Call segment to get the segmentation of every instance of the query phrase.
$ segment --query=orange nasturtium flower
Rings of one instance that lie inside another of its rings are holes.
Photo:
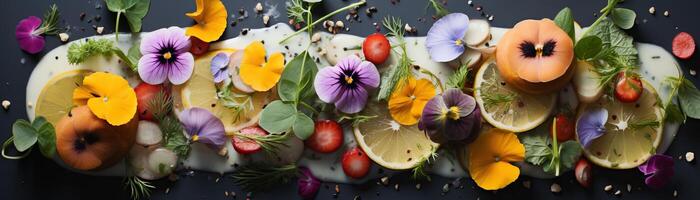
[[[475,141],[469,145],[469,163],[468,169],[471,177],[476,182],[478,186],[486,190],[495,190],[503,188],[517,179],[520,173],[519,168],[511,164],[511,162],[518,162],[524,160],[525,149],[514,133],[495,128],[491,128],[481,133]]]
[[[127,123],[135,116],[137,105],[136,94],[125,79],[120,76],[104,72],[97,72],[85,77],[81,86],[73,90],[73,102],[77,105],[87,105],[93,114],[99,118],[105,120],[110,124],[114,126],[119,126]]]
[[[428,101],[435,96],[435,88],[431,81],[424,79],[419,79],[417,80],[410,76],[403,85],[395,90],[391,95],[388,102],[388,108],[393,119],[403,125],[413,125],[417,123],[420,118],[424,108]]]
[[[242,81],[256,91],[267,91],[274,87],[279,80],[284,67],[284,56],[279,52],[271,54],[267,60],[265,60],[266,50],[261,41],[254,41],[245,48],[243,57],[241,63],[239,73]]]
[[[186,13],[186,15],[196,21],[198,23],[190,27],[186,28],[186,35],[195,37],[205,42],[211,42],[217,40],[224,32],[227,26],[227,11],[221,0],[196,0],[196,11],[190,13]]]

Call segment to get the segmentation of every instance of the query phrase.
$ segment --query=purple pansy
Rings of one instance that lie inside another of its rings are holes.
[[[423,110],[419,124],[419,129],[425,131],[432,141],[439,143],[454,142],[470,143],[475,139],[478,134],[481,127],[481,115],[480,110],[477,106],[473,97],[463,93],[460,89],[450,88],[441,95],[438,95],[429,100]]]
[[[185,34],[185,30],[178,27],[171,27],[157,30],[152,32],[144,37],[140,45],[140,50],[143,55],[139,61],[138,66],[138,71],[139,75],[144,82],[151,84],[161,84],[167,80],[176,85],[182,84],[189,79],[193,72],[194,60],[193,55],[189,52],[190,48],[190,43],[189,39]]]
[[[229,78],[229,70],[228,68],[230,56],[228,54],[224,53],[219,53],[212,58],[210,67],[214,80],[215,83],[219,83]]]
[[[593,140],[601,136],[605,133],[605,125],[607,121],[608,117],[608,111],[603,108],[598,108],[586,111],[585,111],[577,121],[576,131],[578,134],[579,140],[583,147],[587,147]]]
[[[374,64],[370,62],[364,61],[354,55],[352,55],[340,60],[335,66],[325,67],[318,72],[315,78],[314,83],[315,90],[321,100],[327,103],[334,103],[336,108],[342,112],[350,114],[359,112],[364,108],[368,97],[368,89],[372,89],[379,86],[379,74]]]
[[[17,24],[16,29],[15,35],[21,49],[31,54],[37,53],[44,49],[45,43],[44,37],[42,36],[43,32],[38,30],[42,23],[41,19],[35,16],[30,16],[24,19],[23,19]]]
[[[225,135],[225,129],[223,123],[209,111],[201,108],[190,108],[183,111],[179,114],[179,120],[184,126],[187,133],[193,142],[200,142],[217,151],[223,147],[227,139]]]
[[[301,167],[299,168],[300,174],[298,181],[297,179],[298,189],[298,194],[304,199],[313,199],[318,191],[320,187],[320,182],[311,172],[307,167]]]
[[[452,13],[443,17],[434,23],[427,34],[426,41],[426,46],[432,60],[438,62],[447,62],[455,59],[461,55],[465,50],[465,46],[462,39],[469,27],[469,17],[462,13]]]
[[[672,157],[665,155],[658,154],[652,156],[643,164],[638,167],[638,168],[645,176],[648,175],[645,180],[646,185],[650,187],[655,189],[659,189],[666,185],[670,181],[674,174],[674,162]]]

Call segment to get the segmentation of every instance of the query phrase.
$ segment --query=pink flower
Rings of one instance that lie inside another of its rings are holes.
[[[15,35],[21,49],[31,54],[37,53],[43,50],[45,43],[44,37],[42,36],[43,32],[39,29],[42,23],[41,19],[35,16],[30,16],[24,19],[23,19],[17,24],[16,29]]]

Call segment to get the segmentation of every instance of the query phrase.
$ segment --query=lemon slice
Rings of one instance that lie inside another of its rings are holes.
[[[37,100],[35,108],[35,116],[43,116],[49,122],[54,125],[63,117],[67,115],[73,106],[72,95],[75,88],[82,84],[83,78],[93,72],[89,70],[70,70],[72,71],[67,71],[53,77],[47,83],[42,89]]]
[[[373,161],[384,167],[395,170],[401,170],[413,168],[420,162],[435,152],[440,144],[432,142],[424,132],[418,129],[417,125],[409,126],[404,126],[395,121],[391,118],[385,103],[371,102],[366,106],[363,116],[378,116],[353,128],[355,137],[358,144]]]
[[[223,50],[210,52],[195,59],[195,64],[193,73],[190,79],[181,85],[174,87],[179,93],[180,100],[184,108],[198,107],[206,109],[219,118],[223,123],[227,133],[232,133],[244,128],[258,123],[259,114],[265,105],[271,101],[274,97],[275,91],[267,92],[255,92],[251,94],[247,94],[234,89],[231,91],[233,99],[240,104],[242,109],[238,109],[227,107],[227,103],[219,98],[217,94],[217,87],[213,80],[213,76],[210,69],[211,59],[220,52],[232,54],[236,50]]]
[[[483,64],[476,74],[474,96],[484,118],[489,123],[497,128],[513,132],[524,132],[535,128],[546,120],[555,106],[556,102],[556,93],[533,95],[521,92],[511,87],[499,76],[495,61],[492,59]]]
[[[600,166],[615,169],[627,169],[636,167],[645,162],[651,156],[656,153],[656,149],[661,141],[663,129],[663,112],[658,99],[658,95],[652,85],[646,81],[642,81],[644,90],[639,100],[635,103],[622,103],[611,97],[607,96],[603,96],[596,102],[582,105],[579,112],[579,115],[588,109],[603,108],[608,111],[608,118],[605,127],[606,133],[591,142],[588,147],[584,148],[584,154],[590,161]]]

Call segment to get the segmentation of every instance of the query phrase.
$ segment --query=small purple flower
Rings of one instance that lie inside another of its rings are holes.
[[[193,55],[189,52],[190,48],[190,43],[189,39],[185,34],[185,30],[178,27],[172,27],[157,30],[145,36],[140,45],[140,50],[143,55],[139,61],[138,66],[138,71],[139,75],[144,82],[155,85],[163,83],[167,79],[173,84],[178,85],[187,81],[193,73],[194,59]]]
[[[218,151],[223,147],[227,139],[223,123],[215,116],[205,109],[194,107],[196,108],[190,108],[183,111],[179,114],[179,120],[184,126],[187,133],[193,142],[200,142],[205,144],[211,148]]]
[[[45,43],[44,37],[42,36],[43,32],[38,28],[42,25],[42,20],[35,16],[30,16],[24,19],[23,19],[17,24],[16,29],[15,35],[21,49],[31,54],[37,53],[44,49]]]
[[[450,88],[441,95],[438,95],[429,100],[424,108],[418,125],[420,130],[424,130],[433,141],[439,143],[455,142],[470,143],[475,140],[481,128],[481,115],[480,110],[476,105],[474,98],[464,93],[459,89],[454,88]]]
[[[608,117],[608,111],[603,108],[596,108],[596,109],[585,111],[578,120],[576,130],[578,134],[579,140],[583,147],[587,147],[593,140],[601,136],[606,133],[605,127]]]
[[[437,62],[447,62],[455,59],[461,55],[465,50],[463,38],[469,26],[469,17],[462,13],[451,13],[436,21],[427,33],[426,42],[426,46],[431,57],[431,59]]]
[[[674,162],[672,157],[666,155],[658,154],[652,156],[643,164],[638,167],[638,168],[646,177],[645,181],[646,185],[654,189],[659,189],[666,185],[671,179],[674,175]]]
[[[299,168],[300,174],[298,181],[297,179],[298,190],[298,194],[304,199],[313,199],[318,191],[320,187],[320,182],[311,172],[307,167],[301,167]]]
[[[211,66],[211,70],[214,80],[215,83],[219,83],[229,78],[229,70],[228,68],[230,56],[228,54],[224,53],[218,53],[217,55],[212,58],[210,68]]]
[[[314,84],[315,90],[321,100],[327,103],[334,103],[337,109],[342,112],[350,114],[359,112],[364,108],[368,97],[368,89],[372,89],[379,86],[379,74],[374,64],[366,61],[362,61],[359,57],[352,55],[340,60],[334,67],[330,66],[324,68],[319,71],[315,78]]]

